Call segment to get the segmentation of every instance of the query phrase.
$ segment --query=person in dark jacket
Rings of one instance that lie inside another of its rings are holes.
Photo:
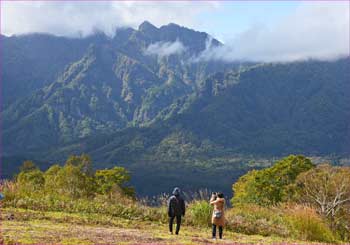
[[[168,206],[169,226],[169,230],[172,235],[173,233],[173,224],[175,217],[176,219],[176,230],[175,234],[178,235],[179,233],[180,228],[181,224],[181,219],[185,214],[185,204],[184,199],[180,196],[181,192],[179,188],[177,187],[173,189],[172,196],[171,196],[168,201]]]

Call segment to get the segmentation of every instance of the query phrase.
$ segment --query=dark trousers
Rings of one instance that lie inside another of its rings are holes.
[[[175,217],[176,217],[176,234],[178,234],[180,229],[181,223],[181,216],[182,215],[178,216],[170,217],[169,220],[169,231],[172,232],[173,230],[173,224]]]
[[[212,235],[214,239],[216,236],[216,226],[214,223],[212,226]],[[221,226],[219,226],[219,238],[222,239],[223,231],[223,227]]]

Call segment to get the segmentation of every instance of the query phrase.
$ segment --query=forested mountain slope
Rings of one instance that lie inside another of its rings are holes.
[[[350,61],[349,57],[330,61],[318,61],[312,60],[286,63],[260,64],[214,61],[201,61],[194,59],[211,46],[215,47],[224,45],[207,34],[173,24],[158,28],[145,21],[137,30],[130,28],[118,29],[113,37],[98,33],[89,37],[75,39],[39,34],[7,37],[1,36],[5,49],[3,57],[4,72],[2,79],[4,103],[2,108],[3,164],[6,177],[14,172],[23,159],[37,160],[43,168],[49,163],[58,162],[72,154],[88,153],[101,168],[119,164],[132,171],[134,184],[141,194],[156,186],[154,194],[165,190],[178,181],[194,189],[206,186],[213,188],[227,187],[238,177],[252,167],[266,166],[272,158],[292,154],[304,154],[309,156],[349,158],[350,150]],[[216,181],[213,176],[218,177],[220,182]]]

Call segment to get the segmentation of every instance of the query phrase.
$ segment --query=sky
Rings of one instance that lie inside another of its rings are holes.
[[[70,2],[64,1],[41,2],[1,1],[1,34],[9,35],[36,32],[47,32],[52,34],[72,37],[89,35],[96,30],[101,30],[112,36],[116,28],[128,26],[135,28],[146,19],[158,27],[173,22],[197,30],[204,31],[225,43],[225,47],[220,49],[209,48],[203,52],[201,59],[217,59],[232,60],[239,59],[273,61],[286,61],[310,58],[330,59],[344,55],[349,55],[349,1],[216,1],[180,1],[176,2],[155,1],[101,1],[97,2],[89,1]],[[168,47],[182,46],[169,44]]]

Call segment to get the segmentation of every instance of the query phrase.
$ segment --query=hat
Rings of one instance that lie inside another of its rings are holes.
[[[181,191],[180,188],[176,187],[175,187],[172,193],[172,194],[176,196],[179,195],[180,195]]]

